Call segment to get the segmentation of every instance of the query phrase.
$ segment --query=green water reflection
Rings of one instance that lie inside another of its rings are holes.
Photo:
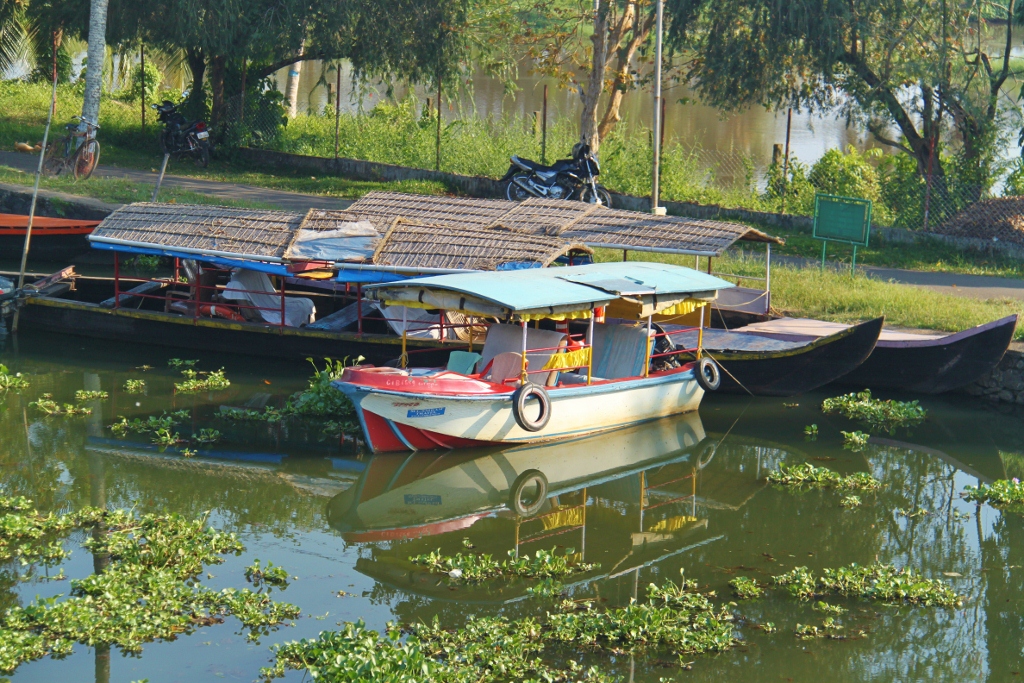
[[[689,672],[673,668],[674,656],[585,658],[628,680],[720,680],[727,676],[752,681],[1004,681],[1024,673],[1024,569],[1022,517],[961,501],[962,486],[1024,473],[1024,431],[1021,413],[1003,412],[960,396],[925,399],[931,418],[920,427],[875,439],[861,453],[844,449],[839,431],[853,426],[816,409],[825,393],[800,397],[794,409],[778,401],[711,397],[697,414],[561,444],[500,450],[369,455],[320,433],[317,423],[235,424],[218,417],[222,406],[273,406],[303,387],[310,368],[236,357],[199,356],[203,369],[226,367],[232,388],[211,395],[173,396],[168,350],[23,337],[0,353],[0,361],[30,377],[30,389],[0,398],[0,483],[5,493],[31,496],[44,510],[68,510],[91,504],[209,515],[213,525],[239,532],[248,551],[210,570],[212,587],[242,586],[242,568],[256,558],[284,566],[297,578],[281,597],[302,607],[302,619],[253,645],[229,622],[172,642],[148,645],[140,659],[79,647],[66,661],[45,660],[24,665],[12,681],[88,680],[117,681],[253,680],[270,659],[269,644],[315,635],[341,621],[364,618],[370,626],[435,618],[456,627],[471,615],[540,616],[555,603],[527,593],[528,581],[507,581],[455,586],[410,564],[407,557],[439,548],[446,553],[464,552],[463,539],[496,556],[569,546],[600,567],[564,582],[570,597],[617,605],[642,596],[648,583],[678,578],[681,569],[728,601],[728,581],[739,574],[764,579],[803,564],[813,569],[879,561],[911,566],[929,577],[945,578],[969,599],[961,610],[883,606],[850,600],[844,632],[868,631],[865,639],[801,641],[792,635],[797,623],[820,624],[823,616],[782,593],[736,606],[741,647],[720,656],[696,658]],[[884,483],[880,492],[863,494],[863,507],[848,511],[839,507],[840,494],[828,491],[793,493],[764,485],[764,473],[783,463],[809,462],[843,472],[868,471]],[[106,428],[119,416],[141,417],[184,408],[190,415],[179,431],[217,428],[225,439],[190,460],[158,449],[141,437],[118,439]],[[110,399],[92,402],[93,416],[45,418],[27,404],[45,391],[68,403],[78,389],[107,390]],[[17,582],[0,570],[0,608],[68,591],[67,582]],[[531,471],[543,473],[548,488],[539,512],[523,519],[509,508],[514,488]],[[104,563],[77,546],[85,537],[77,537],[65,573],[77,577],[102,568]],[[148,392],[132,396],[121,389],[128,378],[145,378]],[[818,423],[819,439],[806,441],[803,426]],[[779,631],[769,635],[752,626],[769,620]]]

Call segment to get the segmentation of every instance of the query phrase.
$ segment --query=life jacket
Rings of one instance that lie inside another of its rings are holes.
[[[238,311],[231,307],[223,305],[201,304],[199,309],[200,315],[208,317],[217,317],[244,323],[245,319]]]

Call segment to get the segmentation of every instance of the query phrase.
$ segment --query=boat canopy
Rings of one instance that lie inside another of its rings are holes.
[[[454,274],[410,279],[399,282],[369,286],[365,291],[369,297],[388,305],[457,311],[467,314],[500,317],[514,316],[521,320],[548,318],[561,319],[590,317],[592,310],[620,299],[633,304],[637,318],[658,314],[684,315],[715,299],[718,290],[733,287],[731,283],[689,268],[666,264],[639,262],[615,262],[577,266],[497,272]]]

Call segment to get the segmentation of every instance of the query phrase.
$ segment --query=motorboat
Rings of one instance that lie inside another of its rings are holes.
[[[469,351],[454,352],[444,368],[410,368],[403,352],[403,367],[353,366],[334,384],[352,400],[368,445],[375,452],[441,449],[549,441],[620,428],[654,419],[696,410],[705,391],[717,388],[722,380],[715,362],[701,355],[700,324],[695,348],[670,346],[672,336],[694,328],[658,333],[651,322],[654,315],[689,315],[703,310],[729,282],[688,268],[658,263],[624,262],[565,267],[442,275],[366,287],[368,298],[390,305],[462,313],[472,326],[486,325],[486,337],[479,355]],[[567,323],[586,320],[585,334],[570,334]],[[596,322],[607,310],[614,311],[615,321]],[[543,329],[541,321],[557,323],[562,329]],[[691,354],[696,360],[678,362],[681,354]]]

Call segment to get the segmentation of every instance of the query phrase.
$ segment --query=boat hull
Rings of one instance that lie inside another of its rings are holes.
[[[466,447],[499,444],[533,443],[563,439],[619,428],[658,418],[696,410],[704,393],[696,381],[692,366],[649,377],[549,389],[551,420],[537,432],[526,431],[518,425],[513,414],[511,392],[468,395],[443,395],[404,390],[392,390],[343,381],[336,385],[353,400],[369,446],[376,452]]]
[[[65,219],[36,216],[34,220],[29,256],[36,260],[46,260],[63,261],[91,250],[87,239],[99,222],[95,220],[85,220]],[[20,258],[23,249],[28,220],[28,215],[12,214],[0,214],[0,258],[12,259]]]
[[[138,343],[211,352],[231,353],[297,360],[328,357],[339,358],[362,356],[370,362],[382,364],[398,357],[401,352],[401,339],[391,335],[352,334],[273,326],[207,318],[190,318],[176,314],[123,308],[114,309],[92,304],[53,298],[28,298],[20,313],[19,326],[23,329],[123,342]],[[417,350],[416,361],[444,365],[454,345],[424,340],[409,340],[409,348]]]
[[[831,383],[855,369],[871,355],[882,328],[883,319],[879,318],[819,339],[807,339],[805,344],[790,349],[774,350],[766,343],[766,349],[758,350],[755,335],[741,335],[745,343],[742,350],[725,348],[714,349],[710,340],[705,340],[705,351],[723,367],[720,392],[761,396],[791,396],[806,392]]]

